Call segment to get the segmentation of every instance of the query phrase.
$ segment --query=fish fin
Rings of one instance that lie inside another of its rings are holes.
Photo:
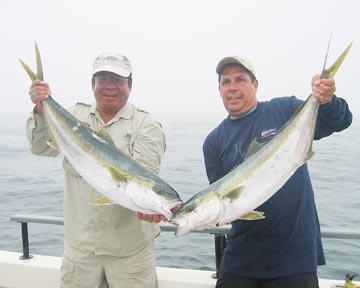
[[[258,220],[263,219],[265,218],[264,213],[265,212],[257,211],[252,211],[246,214],[239,218],[242,220]]]
[[[111,167],[109,167],[110,175],[111,173],[112,178],[119,182],[126,183],[128,180],[124,175],[120,173],[115,169]]]
[[[22,66],[25,70],[32,81],[36,80],[37,78],[37,77],[36,73],[32,71],[28,65],[23,61],[20,58],[19,60]]]
[[[101,127],[98,133],[99,133],[99,135],[103,138],[109,143],[115,145],[115,143],[114,143],[112,138],[109,133],[108,133],[104,127]]]
[[[53,149],[59,151],[60,151],[60,150],[55,140],[54,139],[53,137],[51,140],[52,141],[47,141],[47,145]]]
[[[99,198],[94,201],[87,203],[90,205],[113,205],[114,203],[112,201],[105,197],[100,197],[102,198]]]
[[[37,43],[35,41],[35,47],[36,61],[37,75],[37,79],[42,80],[44,79],[42,65],[40,54]]]
[[[312,148],[312,142],[311,145],[307,154],[305,158],[305,162],[311,159],[315,153]]]
[[[55,137],[53,137],[51,130],[52,129],[48,129],[48,131],[50,135],[50,141],[47,141],[47,145],[53,149],[59,151],[60,151],[60,149],[55,139]],[[45,119],[46,121],[46,118]],[[48,126],[49,128],[49,125]]]
[[[353,43],[353,40],[346,48],[343,52],[329,68],[323,70],[321,74],[321,78],[323,78],[330,79],[334,77],[339,68],[342,64],[350,49]],[[328,46],[328,50],[326,54],[325,59],[324,67],[325,67],[328,53],[329,49],[329,45]],[[329,43],[330,45],[330,42],[331,38],[329,41]]]
[[[246,154],[245,160],[247,159],[258,151],[264,146],[266,142],[262,143],[260,143],[256,140],[256,136],[252,141],[250,145]]]
[[[98,130],[100,131],[95,131],[91,129],[90,124],[87,123],[82,121],[78,121],[78,128],[81,128],[88,131],[90,134],[95,133],[100,137],[110,144],[114,145],[116,147],[114,142],[110,135],[103,126]]]
[[[246,186],[241,186],[233,190],[226,194],[223,198],[228,198],[232,202],[233,200],[238,198],[245,187]]]

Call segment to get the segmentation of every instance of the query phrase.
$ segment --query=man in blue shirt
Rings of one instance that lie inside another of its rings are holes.
[[[317,266],[325,264],[320,232],[320,228],[307,164],[303,164],[279,191],[256,210],[265,212],[266,218],[258,221],[247,221],[237,220],[233,222],[227,240],[227,244],[222,261],[220,276],[217,282],[216,288],[253,288],[257,287],[278,288],[318,288]],[[252,140],[256,137],[259,142],[264,142],[276,133],[289,119],[294,111],[304,102],[294,97],[279,97],[266,102],[259,102],[256,95],[258,84],[254,67],[249,60],[238,56],[223,58],[218,64],[216,71],[218,75],[220,93],[225,108],[229,114],[206,138],[203,148],[206,170],[210,184],[221,178],[243,161]],[[335,81],[331,79],[321,79],[319,75],[315,75],[312,80],[312,93],[320,102],[320,106],[315,131],[314,140],[320,139],[347,128],[352,123],[352,115],[345,100],[335,96]]]

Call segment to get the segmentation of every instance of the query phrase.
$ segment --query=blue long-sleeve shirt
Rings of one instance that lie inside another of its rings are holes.
[[[326,264],[321,241],[320,229],[313,191],[307,165],[303,164],[278,192],[256,210],[265,212],[266,218],[258,221],[247,221],[237,220],[233,222],[227,240],[227,244],[222,261],[221,268],[222,273],[239,277],[272,278],[315,271],[318,265]],[[231,170],[243,162],[250,144],[256,136],[257,142],[264,142],[274,135],[289,119],[303,101],[293,97],[280,97],[267,102],[258,102],[256,109],[250,114],[235,120],[228,117],[208,135],[204,143],[203,148],[206,170],[209,182],[212,183],[224,176]],[[315,131],[314,139],[320,139],[347,128],[352,123],[352,115],[345,100],[334,96],[332,102],[320,106]]]

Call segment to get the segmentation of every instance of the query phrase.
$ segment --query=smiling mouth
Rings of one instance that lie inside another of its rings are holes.
[[[227,100],[240,100],[244,97],[240,94],[238,93],[230,93],[227,98],[229,99]]]
[[[229,99],[227,100],[233,101],[240,100],[244,97],[238,96],[231,96],[227,98]]]

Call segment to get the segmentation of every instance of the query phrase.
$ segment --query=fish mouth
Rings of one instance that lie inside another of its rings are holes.
[[[185,226],[185,221],[183,221],[180,219],[178,219],[174,216],[172,216],[169,220],[168,222],[171,224],[172,224],[178,227],[178,228],[181,227]]]
[[[176,236],[181,236],[185,234],[191,230],[188,231],[188,229],[184,229],[185,225],[186,226],[183,222],[183,224],[179,223],[180,222],[175,219],[171,218],[168,222],[176,226],[177,228],[174,234]]]
[[[175,231],[175,236],[177,237],[182,236],[188,232],[184,232],[180,229],[181,230],[177,229],[176,233]]]
[[[175,236],[181,236],[191,231],[192,229],[190,228],[193,228],[188,226],[189,222],[184,219],[178,218],[174,216],[169,220],[169,224],[170,223],[176,226],[177,228],[176,233],[175,231]]]
[[[167,205],[163,205],[162,208],[162,213],[161,211],[160,214],[161,214],[167,219],[171,219],[167,221],[170,223],[170,221],[174,216],[176,212],[181,206],[182,202],[181,201],[177,201],[175,202]],[[155,214],[158,213],[157,211]]]
[[[177,229],[175,233],[175,236],[182,236],[190,232],[191,230],[192,229],[186,228],[183,226],[177,226]]]
[[[172,224],[178,227],[180,225],[178,221],[176,221],[178,220],[173,217],[175,216],[172,216],[169,220],[168,222],[171,224]]]

